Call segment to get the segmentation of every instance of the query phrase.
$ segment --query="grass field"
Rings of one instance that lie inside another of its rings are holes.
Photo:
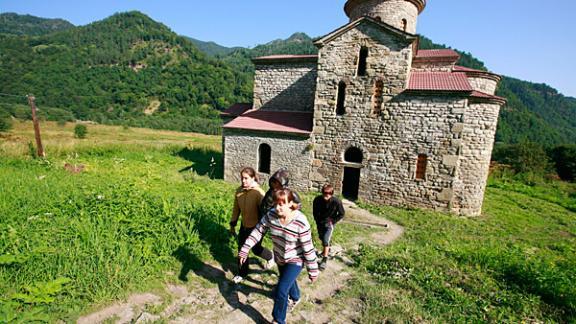
[[[168,282],[177,282],[183,263],[181,257],[183,251],[203,260],[230,264],[234,262],[235,240],[226,234],[235,184],[223,183],[219,137],[96,125],[88,125],[88,137],[84,140],[74,139],[73,125],[42,124],[48,159],[42,160],[30,158],[28,144],[33,138],[30,123],[16,123],[14,130],[0,137],[0,322],[58,321],[73,322],[81,314],[134,292],[154,289]],[[407,232],[398,242],[385,248],[363,246],[357,255],[357,278],[339,297],[358,299],[362,306],[362,322],[502,322],[575,322],[576,316],[576,186],[557,182],[533,186],[493,179],[488,186],[483,217],[470,219],[426,211],[374,206],[364,206],[405,226]],[[348,235],[358,235],[358,229],[341,225],[336,241],[342,242]],[[85,166],[82,172],[75,174],[64,169],[65,164]],[[304,211],[310,215],[310,196],[305,196]]]

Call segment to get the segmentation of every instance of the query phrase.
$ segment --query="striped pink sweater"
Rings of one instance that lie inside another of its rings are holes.
[[[260,240],[265,233],[269,231],[274,245],[273,249],[276,263],[282,265],[289,263],[301,265],[305,264],[310,278],[314,278],[318,276],[318,266],[316,258],[316,254],[311,235],[311,228],[307,219],[300,211],[295,211],[296,215],[290,223],[282,225],[277,217],[275,209],[273,209],[266,215],[265,215],[247,239],[239,253],[239,257],[247,257],[250,249]]]

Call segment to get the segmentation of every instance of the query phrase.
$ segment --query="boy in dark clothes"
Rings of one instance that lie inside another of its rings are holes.
[[[261,202],[260,207],[260,219],[264,216],[275,206],[275,202],[273,198],[273,195],[276,190],[285,189],[289,189],[289,173],[286,168],[281,168],[272,175],[269,180],[269,189],[265,194]],[[294,198],[294,203],[298,204],[300,210],[301,203],[301,199],[296,192],[292,191]]]
[[[313,215],[317,225],[318,233],[323,245],[323,258],[319,264],[319,270],[325,270],[327,266],[328,257],[330,249],[330,242],[335,224],[341,220],[344,217],[345,213],[342,203],[339,199],[333,196],[334,192],[333,185],[327,184],[322,187],[322,195],[315,198],[313,202]]]

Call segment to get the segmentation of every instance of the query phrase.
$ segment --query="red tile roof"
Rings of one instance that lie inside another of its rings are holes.
[[[469,83],[465,73],[435,72],[411,72],[410,78],[407,90],[420,91],[458,91],[469,92],[474,90]]]
[[[241,115],[252,108],[252,104],[244,103],[236,103],[219,114],[222,116],[228,117],[232,117],[239,116]]]
[[[433,58],[459,58],[460,56],[457,52],[451,49],[434,49],[430,50],[418,50],[416,57],[416,58],[420,59]]]
[[[472,94],[471,92],[470,97],[474,98],[483,99],[493,100],[498,102],[502,104],[504,104],[508,101],[505,98],[493,95],[492,95],[478,91],[472,91]]]
[[[224,125],[224,128],[279,132],[285,133],[308,134],[312,133],[313,123],[313,113],[280,111],[271,111],[251,110],[236,118],[230,122]]]
[[[479,70],[461,66],[454,66],[454,67],[453,71],[460,72],[465,72],[467,76],[474,77],[481,77],[491,79],[498,82],[501,80],[501,76],[491,72],[487,71]]]

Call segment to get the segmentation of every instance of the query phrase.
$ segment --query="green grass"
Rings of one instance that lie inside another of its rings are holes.
[[[406,227],[406,235],[395,244],[381,249],[364,245],[356,257],[359,270],[366,271],[369,276],[362,276],[355,281],[349,293],[364,300],[362,322],[407,321],[454,322],[520,322],[525,321],[576,322],[576,214],[566,208],[575,203],[561,189],[573,190],[574,186],[552,184],[530,189],[520,184],[507,184],[492,180],[486,195],[483,217],[471,219],[418,210],[405,210],[387,207],[365,206],[373,211],[396,221]],[[513,192],[512,187],[520,189]]]
[[[0,322],[58,321],[73,322],[81,314],[124,297],[133,292],[160,289],[165,282],[179,282],[204,262],[217,262],[233,270],[236,244],[227,231],[235,184],[223,183],[219,137],[89,125],[88,139],[74,140],[72,126],[44,125],[48,160],[31,159],[27,154],[27,143],[34,140],[28,124],[17,124],[0,142]],[[429,211],[370,206],[366,207],[405,226],[405,235],[392,245],[384,247],[362,246],[356,257],[356,278],[339,296],[361,300],[360,320],[367,323],[396,322],[574,322],[576,314],[576,240],[575,185],[553,182],[530,186],[514,181],[491,179],[487,190],[483,217],[463,218]],[[341,223],[335,232],[334,243],[344,244],[350,237],[366,235],[372,230]],[[303,195],[303,212],[310,217],[312,195]],[[84,166],[84,172],[73,174],[64,169],[65,163]]]

